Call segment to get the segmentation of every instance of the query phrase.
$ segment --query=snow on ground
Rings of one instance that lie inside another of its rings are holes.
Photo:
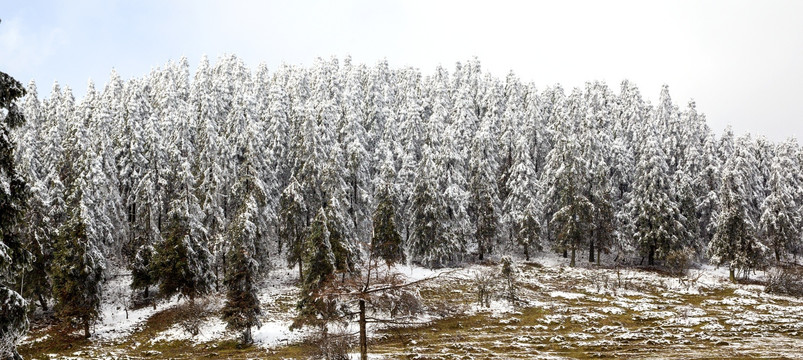
[[[105,340],[114,340],[122,338],[131,334],[137,330],[150,316],[171,306],[175,305],[175,302],[162,302],[157,305],[155,310],[152,306],[147,306],[140,309],[128,311],[128,318],[126,318],[126,311],[115,304],[105,304],[102,308],[102,317],[99,323],[94,326],[93,337]]]
[[[583,294],[570,292],[558,291],[553,291],[549,293],[550,298],[551,297],[556,297],[573,300],[585,297],[585,295]]]
[[[568,260],[553,253],[540,254],[528,263],[519,263],[519,303],[515,305],[497,295],[486,308],[477,304],[474,281],[477,275],[498,273],[498,267],[478,265],[433,270],[409,265],[396,265],[394,270],[406,276],[408,281],[427,280],[417,286],[427,290],[425,312],[415,319],[417,324],[436,324],[437,320],[457,316],[481,315],[488,319],[481,326],[465,329],[466,333],[442,334],[405,343],[404,350],[422,354],[467,353],[483,354],[492,351],[511,357],[525,357],[537,353],[540,358],[560,357],[560,351],[548,350],[582,347],[600,349],[634,346],[632,357],[650,357],[647,349],[667,346],[693,358],[702,349],[727,346],[731,351],[765,350],[774,356],[803,357],[793,349],[803,349],[803,299],[772,295],[763,292],[763,286],[730,284],[727,269],[705,266],[691,270],[687,276],[680,279],[644,270],[599,268],[580,262],[584,267],[568,268]],[[303,341],[310,331],[291,331],[289,327],[295,315],[298,290],[296,286],[297,269],[274,268],[258,289],[263,311],[261,327],[252,329],[256,344],[263,348],[271,349]],[[101,340],[121,340],[140,329],[149,317],[172,306],[182,306],[182,300],[162,301],[154,310],[151,306],[125,313],[130,293],[127,277],[123,276],[108,282],[102,309],[103,319],[95,325],[93,338]],[[210,315],[203,318],[198,336],[193,336],[176,324],[159,333],[148,342],[152,344],[164,341],[187,340],[200,344],[236,337],[218,317],[224,298],[218,295],[209,298]],[[384,326],[369,326],[369,337],[380,340],[386,335]],[[391,347],[375,358],[398,357]],[[40,334],[29,337],[29,342],[47,340]],[[347,331],[356,332],[356,324],[351,323]],[[754,337],[764,338],[763,342],[745,340]]]
[[[254,330],[253,336],[256,343],[263,347],[268,348],[274,347],[278,345],[285,345],[294,342],[305,333],[301,331],[291,331],[289,328],[292,322],[288,321],[271,321],[273,322],[263,323],[259,329]]]
[[[129,284],[131,280],[129,276],[118,275],[113,277],[105,284],[102,304],[100,321],[93,326],[93,337],[104,340],[117,340],[129,335],[136,331],[151,316],[156,313],[164,310],[176,304],[175,298],[170,301],[163,301],[157,304],[155,308],[151,306],[146,306],[142,308],[134,310],[126,310],[129,306],[129,300],[132,294]]]

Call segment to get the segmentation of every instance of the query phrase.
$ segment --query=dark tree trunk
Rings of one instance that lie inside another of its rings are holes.
[[[593,240],[589,242],[589,263],[591,263],[593,264],[595,260],[595,245]]]
[[[360,352],[361,360],[368,360],[367,331],[366,327],[367,325],[366,316],[366,307],[365,300],[361,299],[359,302],[359,338]]]
[[[524,244],[523,249],[524,247],[524,252],[526,261],[529,261],[530,259],[529,248],[528,244]]]
[[[563,255],[562,253],[563,258],[568,258],[568,253],[566,248],[563,249]]]
[[[597,247],[597,253],[596,260],[597,266],[600,266],[601,264],[601,248],[599,247]]]
[[[576,265],[575,258],[576,260],[576,251],[575,247],[572,247],[571,252],[571,256],[570,267],[575,267]]]
[[[655,251],[654,246],[650,246],[648,254],[648,264],[649,266],[653,266],[654,264],[654,255]]]
[[[302,262],[299,258],[298,262],[299,274],[299,283],[303,282],[303,269]]]
[[[40,294],[37,294],[38,300],[43,311],[47,312],[48,311],[48,307],[47,302],[44,298],[41,292]]]
[[[91,336],[90,331],[90,324],[89,319],[84,319],[83,322],[84,333],[84,337],[88,339]]]

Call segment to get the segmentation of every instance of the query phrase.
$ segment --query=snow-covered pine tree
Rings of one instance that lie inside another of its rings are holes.
[[[749,190],[745,180],[746,173],[738,154],[725,162],[722,171],[722,182],[719,193],[720,209],[716,224],[716,230],[709,245],[709,252],[712,262],[718,265],[724,265],[729,268],[730,280],[735,282],[735,271],[742,271],[746,273],[761,263],[762,249],[756,237],[756,228],[750,213]]]
[[[272,78],[269,85],[268,102],[268,108],[261,115],[267,126],[268,137],[273,158],[270,160],[274,169],[280,190],[288,184],[292,169],[294,160],[291,156],[291,148],[289,142],[292,138],[290,131],[291,100],[286,88],[287,86],[287,73],[289,68],[285,66],[275,73]]]
[[[673,185],[669,176],[666,156],[658,142],[657,135],[651,131],[648,125],[642,135],[644,144],[641,148],[639,159],[637,163],[636,174],[632,195],[629,206],[633,220],[633,238],[636,246],[641,254],[646,257],[649,265],[655,265],[656,261],[665,257],[669,251],[677,247],[682,240],[685,234],[680,218],[680,211],[673,192]]]
[[[194,164],[198,167],[195,171],[198,183],[197,196],[204,213],[203,222],[205,233],[201,243],[205,245],[212,254],[223,254],[222,250],[226,220],[224,206],[225,168],[221,165],[228,165],[229,159],[224,148],[225,139],[222,134],[223,130],[219,124],[225,113],[215,91],[216,85],[213,69],[210,67],[208,59],[204,56],[196,71],[190,92],[190,103],[193,109],[194,116],[197,120],[198,132],[196,136],[196,141],[197,158]],[[219,272],[218,267],[214,269]]]
[[[368,139],[363,123],[360,101],[363,96],[357,77],[349,76],[343,96],[342,125],[337,138],[341,139],[341,144],[344,161],[343,178],[346,184],[347,203],[349,219],[352,223],[351,227],[356,230],[356,238],[367,242],[370,231],[370,210],[372,197],[370,165],[372,160],[367,152],[365,143]]]
[[[416,72],[411,75],[406,84],[404,100],[400,116],[400,140],[403,150],[400,161],[400,167],[396,179],[395,187],[398,191],[397,196],[398,202],[397,215],[398,223],[404,243],[408,245],[412,232],[412,217],[411,212],[414,186],[420,158],[424,132],[423,115],[424,110],[421,99],[420,74]]]
[[[700,228],[698,220],[696,204],[696,197],[692,185],[693,179],[682,170],[677,170],[674,175],[673,183],[675,187],[675,201],[678,207],[679,213],[678,221],[682,224],[684,231],[680,239],[679,247],[693,250],[697,254],[701,254],[703,249],[700,247],[702,243],[700,236]]]
[[[800,205],[796,202],[799,198],[800,185],[794,172],[796,168],[795,159],[797,155],[798,147],[796,141],[791,138],[779,146],[770,166],[768,188],[769,194],[763,202],[759,226],[762,236],[766,240],[766,244],[773,253],[776,263],[780,263],[783,257],[799,238],[801,222],[800,213]]]
[[[24,284],[21,295],[29,301],[38,300],[43,310],[48,310],[48,302],[51,292],[50,264],[52,260],[54,230],[51,226],[48,216],[50,204],[50,194],[45,182],[46,171],[43,166],[43,152],[45,144],[44,136],[45,126],[42,105],[37,96],[36,85],[32,80],[28,85],[21,109],[26,121],[23,125],[14,130],[15,144],[20,144],[19,148],[15,153],[15,164],[20,175],[30,187],[29,197],[22,224],[19,228],[22,241],[27,252],[31,253],[31,262],[29,267],[22,268],[15,282]]]
[[[225,284],[227,289],[226,302],[222,311],[222,316],[229,329],[242,332],[241,343],[249,345],[252,341],[251,328],[259,325],[260,303],[255,289],[260,267],[267,268],[266,264],[261,264],[257,260],[259,245],[264,241],[266,228],[260,225],[267,194],[256,165],[256,155],[252,143],[254,134],[247,130],[246,135],[237,147],[238,156],[242,161],[238,169],[239,176],[232,194],[238,207],[237,214],[232,222],[228,231],[226,273]],[[266,255],[262,254],[263,259]]]
[[[447,127],[447,132],[442,135],[439,148],[435,155],[435,163],[437,167],[433,174],[437,175],[438,188],[440,193],[437,205],[441,207],[441,212],[444,217],[440,220],[443,227],[441,248],[442,255],[448,255],[445,259],[454,260],[461,260],[466,252],[466,244],[472,233],[472,229],[467,212],[468,203],[470,198],[466,173],[466,158],[455,137],[454,127]],[[436,111],[430,121],[439,122],[446,118],[437,116],[438,112],[436,106]]]
[[[261,325],[258,317],[261,313],[259,300],[256,291],[256,283],[259,265],[253,257],[256,249],[253,245],[256,236],[254,223],[248,217],[255,214],[258,208],[250,198],[241,213],[235,219],[229,230],[228,258],[225,283],[227,288],[226,301],[222,310],[222,318],[227,324],[227,328],[236,331],[242,331],[241,343],[250,344],[253,340],[250,328]]]
[[[588,163],[583,157],[581,146],[575,133],[578,129],[584,113],[582,99],[579,90],[574,90],[568,101],[568,112],[559,111],[555,113],[557,123],[562,123],[562,132],[555,136],[555,146],[547,156],[545,169],[542,175],[542,183],[546,185],[543,202],[549,211],[549,231],[554,235],[556,250],[563,251],[565,256],[571,251],[571,267],[576,265],[576,252],[590,236],[593,228],[594,212],[594,206],[588,197],[587,189],[590,181]]]
[[[373,233],[371,241],[371,256],[375,258],[381,258],[389,267],[395,263],[401,263],[405,261],[404,246],[402,238],[399,233],[396,221],[396,204],[394,187],[395,177],[395,171],[392,160],[392,153],[386,146],[380,145],[379,150],[384,153],[385,159],[382,164],[379,177],[379,182],[377,185],[376,198],[377,206],[373,216]]]
[[[25,121],[24,112],[18,107],[17,100],[25,96],[25,90],[19,82],[4,72],[0,72],[0,133],[0,174],[0,195],[3,199],[0,209],[0,266],[0,356],[13,359],[21,358],[16,351],[17,344],[27,330],[28,322],[25,309],[28,304],[21,295],[10,288],[13,276],[29,263],[29,254],[16,234],[18,221],[22,219],[22,211],[29,195],[28,190],[23,178],[17,171],[14,160],[15,145],[11,137],[12,130],[23,125]]]
[[[329,233],[324,208],[320,208],[310,225],[309,233],[306,238],[304,245],[307,249],[304,255],[305,270],[301,284],[301,297],[298,303],[298,314],[291,328],[298,328],[304,326],[316,326],[321,328],[325,336],[328,323],[333,320],[339,318],[338,310],[336,301],[326,293],[328,285],[335,280],[335,256],[329,240]]]
[[[718,195],[721,178],[720,170],[721,168],[721,163],[716,151],[716,141],[712,133],[706,137],[703,148],[700,167],[702,171],[694,173],[693,187],[697,196],[695,203],[697,208],[701,237],[703,248],[709,243],[715,231],[717,217],[719,205]]]
[[[299,269],[299,281],[303,281],[303,259],[305,255],[304,241],[307,231],[307,208],[301,185],[294,176],[291,176],[288,186],[283,191],[280,197],[279,206],[279,252],[286,246],[286,257],[288,266],[291,267],[297,265]]]
[[[442,195],[436,177],[438,169],[433,159],[434,155],[431,151],[429,145],[425,145],[422,150],[423,156],[420,162],[418,173],[415,183],[411,208],[412,220],[410,243],[410,253],[414,261],[433,267],[440,266],[449,259],[458,250],[452,242],[447,241],[443,223],[446,218],[442,203]]]
[[[475,226],[474,236],[477,243],[478,258],[483,261],[486,255],[493,253],[499,233],[500,209],[501,204],[497,184],[497,175],[499,171],[499,166],[496,160],[497,151],[494,141],[497,137],[492,133],[494,124],[490,121],[483,121],[479,129],[474,135],[470,150],[470,196],[469,215]]]
[[[558,250],[571,252],[571,259],[570,266],[576,266],[576,252],[588,237],[593,224],[593,218],[594,206],[585,195],[583,187],[585,183],[585,168],[574,140],[575,139],[563,136],[557,140],[556,145],[547,157],[546,181],[549,187],[545,194],[548,203],[554,210],[549,225],[555,237],[555,245]]]
[[[329,233],[329,240],[335,259],[335,266],[338,273],[344,274],[354,270],[354,265],[360,260],[361,250],[367,250],[367,239],[361,239],[355,224],[355,220],[352,216],[354,203],[350,203],[349,190],[353,188],[345,181],[344,175],[348,174],[348,170],[344,170],[343,150],[334,142],[328,154],[328,159],[321,170],[321,188],[322,202]]]
[[[511,240],[523,248],[526,260],[530,259],[531,249],[539,251],[542,247],[539,241],[541,229],[542,206],[539,198],[541,190],[531,155],[529,139],[523,135],[519,135],[512,157],[512,164],[506,187],[509,189],[509,193],[503,204],[502,220],[511,231]]]
[[[85,338],[90,336],[90,325],[100,317],[101,294],[104,278],[105,260],[98,246],[103,240],[105,235],[109,230],[108,218],[103,215],[102,200],[104,179],[101,158],[95,154],[87,140],[86,129],[78,128],[75,147],[87,149],[76,162],[72,170],[76,175],[68,194],[68,217],[66,223],[59,229],[55,247],[54,257],[51,269],[53,280],[53,291],[56,302],[56,314],[66,324],[83,329]]]

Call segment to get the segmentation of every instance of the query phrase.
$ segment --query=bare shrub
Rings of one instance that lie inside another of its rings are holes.
[[[330,360],[349,360],[349,350],[356,345],[356,338],[353,333],[349,332],[346,325],[338,324],[332,330],[325,327],[320,328],[312,336],[311,342],[316,345],[316,358]]]
[[[175,315],[176,317],[176,321],[185,333],[196,337],[200,332],[200,327],[205,317],[211,313],[210,304],[209,300],[204,298],[205,299],[192,299],[181,305],[177,306]]]
[[[690,248],[683,248],[683,249],[670,250],[665,259],[665,266],[670,274],[677,277],[682,277],[686,275],[692,264],[694,253]]]
[[[518,295],[519,288],[518,279],[520,271],[513,260],[506,256],[501,259],[501,267],[499,277],[502,281],[501,283],[502,287],[502,295],[510,304],[515,306],[518,303],[522,302]]]
[[[494,296],[496,292],[496,284],[498,280],[493,272],[486,270],[474,271],[474,279],[475,289],[477,296],[477,301],[479,305],[488,308],[490,305],[490,301]]]
[[[597,293],[601,293],[609,289],[613,285],[609,276],[607,273],[600,271],[592,271],[588,278],[594,287]]]
[[[692,273],[690,270],[685,277],[679,277],[678,280],[680,285],[683,289],[688,290],[694,287],[698,286],[698,281],[702,276],[704,272],[703,271],[699,271]]]
[[[788,267],[772,268],[767,274],[767,280],[765,290],[768,293],[793,296],[798,297],[803,297],[803,267]]]

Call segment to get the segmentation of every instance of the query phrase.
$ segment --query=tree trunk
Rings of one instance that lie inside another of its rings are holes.
[[[361,299],[359,302],[359,338],[360,352],[361,360],[368,360],[367,331],[366,327],[367,325],[366,318],[366,309],[365,300]]]
[[[595,261],[595,245],[593,240],[589,242],[589,263],[593,264]]]
[[[571,251],[571,256],[570,267],[575,267],[576,263],[575,264],[576,254],[576,250],[573,246],[572,248]]]
[[[597,247],[597,251],[596,262],[597,266],[600,266],[601,264],[601,259],[600,261],[601,253],[601,248],[599,247]]]
[[[775,261],[776,259],[776,264],[780,264],[780,253],[778,248],[777,247],[774,249]]]
[[[734,283],[736,282],[735,277],[735,271],[733,267],[729,268],[729,278],[732,283]]]
[[[251,327],[249,326],[244,330],[243,337],[243,345],[248,345],[252,343],[253,341],[251,330]]]
[[[84,333],[84,337],[88,339],[89,337],[90,339],[90,324],[89,319],[84,319],[83,321]]]
[[[299,283],[302,283],[303,281],[303,269],[302,262],[299,258],[298,264],[299,272]]]
[[[568,255],[567,250],[565,247],[563,250],[563,255],[562,253],[563,258],[568,258]]]
[[[44,298],[41,292],[38,295],[37,293],[38,299],[38,300],[42,309],[46,312],[48,311],[48,307],[47,302]]]
[[[529,248],[528,244],[524,244],[524,252],[526,261],[530,261]]]
[[[653,266],[654,264],[654,256],[655,250],[653,246],[650,246],[648,254],[648,264],[649,266]]]

